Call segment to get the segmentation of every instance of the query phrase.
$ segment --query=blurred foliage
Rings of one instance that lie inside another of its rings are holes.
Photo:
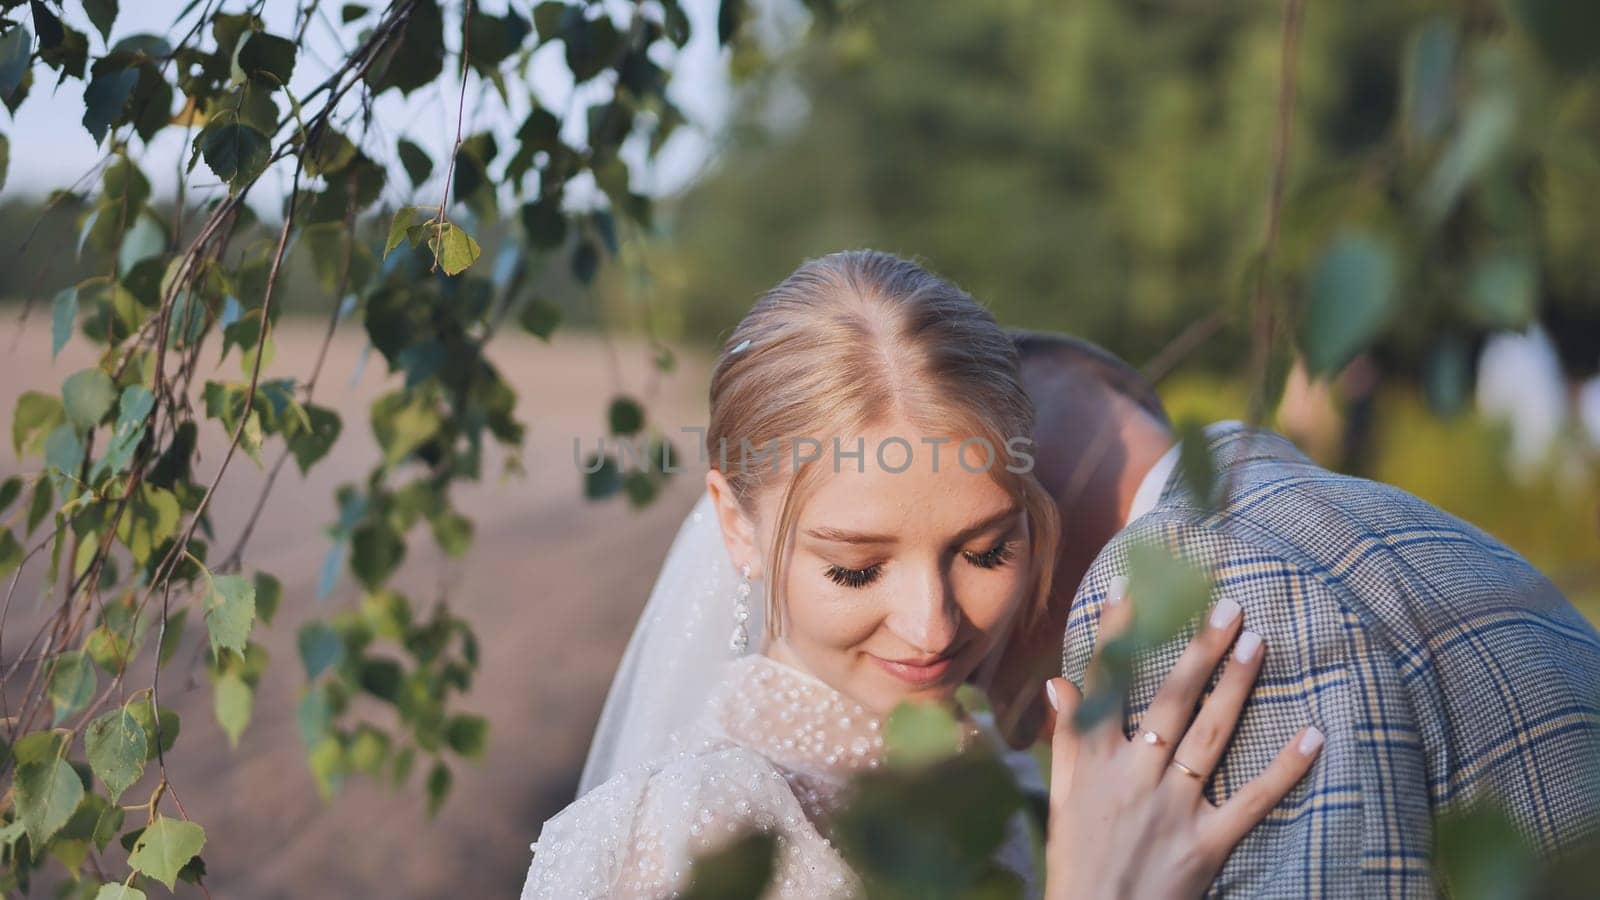
[[[449,557],[467,553],[475,530],[451,500],[461,483],[482,478],[486,444],[502,447],[514,476],[525,427],[514,415],[518,397],[490,362],[485,348],[506,324],[548,340],[564,309],[541,293],[550,270],[577,296],[652,228],[652,200],[639,193],[622,145],[642,144],[647,164],[684,118],[666,92],[673,60],[692,34],[679,0],[624,3],[403,0],[339,4],[338,25],[317,0],[294,5],[290,32],[269,31],[259,2],[188,2],[161,32],[112,37],[125,1],[0,0],[0,99],[13,114],[71,78],[83,84],[81,124],[106,155],[80,182],[51,191],[43,206],[7,202],[5,291],[45,322],[30,335],[59,352],[84,341],[97,355],[56,389],[23,392],[11,421],[12,448],[24,471],[0,483],[0,567],[8,612],[25,566],[43,569],[38,621],[30,639],[9,645],[0,682],[6,707],[0,766],[0,893],[28,892],[41,872],[61,896],[140,897],[155,884],[204,883],[206,832],[179,804],[165,757],[180,734],[178,715],[161,704],[161,679],[186,628],[200,631],[216,721],[231,748],[247,742],[267,653],[257,636],[285,600],[279,580],[247,565],[249,537],[280,473],[291,459],[302,475],[328,455],[348,424],[314,397],[328,338],[352,319],[387,364],[392,383],[369,411],[378,452],[365,479],[337,487],[321,594],[345,571],[361,586],[360,603],[303,623],[296,642],[306,678],[295,715],[309,767],[326,800],[355,775],[402,787],[421,769],[429,819],[452,791],[453,765],[485,758],[489,722],[458,707],[479,669],[478,638],[443,595],[426,608],[390,585],[419,531]],[[432,88],[456,98],[447,160],[373,121],[373,98]],[[327,319],[327,337],[310,371],[267,375],[286,292]],[[268,472],[241,534],[219,534],[210,514],[230,465],[241,455]],[[583,481],[588,496],[650,503],[666,475],[664,467]],[[151,143],[169,134],[188,146],[173,197],[156,197],[143,165]],[[610,429],[668,458],[672,449],[632,397],[610,397]],[[528,83],[535,54],[558,59],[572,78],[572,101],[549,109]],[[313,16],[325,19],[343,53],[329,62],[301,52]],[[13,159],[50,149],[0,138],[0,185]],[[717,24],[719,47],[736,39],[744,4],[731,2]],[[465,133],[469,84],[475,115],[498,102],[497,127]],[[202,428],[227,441],[220,460],[198,461]],[[149,660],[149,688],[128,689],[137,661]],[[144,803],[117,802],[143,781],[150,786]],[[264,198],[269,170],[282,190]],[[294,77],[318,65],[317,81]]]
[[[1030,815],[1014,776],[991,744],[945,706],[905,703],[894,709],[885,725],[887,764],[854,777],[848,804],[826,825],[829,837],[861,880],[867,897],[889,900],[955,900],[959,898],[1023,898],[1025,886],[1016,873],[998,864],[996,853],[1012,828],[1028,829],[1038,852],[1044,822]],[[766,883],[740,879],[770,866],[775,848],[771,842],[749,836],[694,862],[692,896],[754,900]],[[702,885],[719,885],[716,891],[705,890]]]
[[[1246,312],[1260,255],[1274,153],[1284,3],[1256,0],[1203,4],[1124,0],[969,2],[965,0],[885,0],[852,7],[833,41],[780,44],[770,52],[786,64],[754,70],[742,89],[737,126],[711,172],[669,211],[677,240],[656,250],[662,324],[693,341],[722,333],[799,258],[862,244],[923,258],[986,302],[1006,324],[1082,333],[1136,363],[1151,357],[1186,326],[1216,313],[1228,326],[1194,353],[1196,365],[1231,369],[1251,341]],[[1600,33],[1591,4],[1530,0],[1351,0],[1308,7],[1300,36],[1281,234],[1266,274],[1270,295],[1292,313],[1313,368],[1334,369],[1374,338],[1388,370],[1421,377],[1443,342],[1473,346],[1489,331],[1543,320],[1576,375],[1600,368],[1600,238],[1600,81],[1589,75]]]
[[[1125,697],[1133,683],[1136,664],[1143,653],[1183,636],[1197,615],[1209,605],[1212,588],[1211,574],[1195,562],[1181,558],[1173,548],[1152,542],[1140,542],[1129,549],[1127,593],[1141,599],[1135,604],[1132,623],[1124,632],[1104,642],[1098,647],[1094,664],[1096,686],[1090,689],[1078,709],[1073,722],[1075,728],[1085,732],[1109,716],[1121,716]]]

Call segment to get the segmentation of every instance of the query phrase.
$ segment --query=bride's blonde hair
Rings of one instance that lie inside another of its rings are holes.
[[[1022,385],[1016,346],[985,307],[962,289],[911,261],[880,251],[856,249],[808,260],[780,283],[763,294],[729,336],[710,378],[710,422],[705,436],[710,465],[722,472],[747,516],[753,514],[756,496],[783,471],[781,460],[797,458],[795,439],[829,439],[862,432],[897,416],[933,433],[957,433],[989,441],[990,474],[1025,509],[1030,531],[1030,601],[1016,625],[1024,628],[1043,610],[1050,593],[1060,527],[1056,504],[1031,471],[1015,472],[1003,457],[1013,437],[1031,438],[1035,411]],[[781,634],[784,563],[798,514],[823,467],[811,463],[789,479],[779,506],[766,576],[767,635]],[[773,458],[775,466],[747,466],[747,450]]]

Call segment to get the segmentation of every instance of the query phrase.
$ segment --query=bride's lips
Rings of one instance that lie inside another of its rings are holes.
[[[897,659],[893,660],[871,654],[867,654],[877,665],[891,675],[905,682],[916,685],[927,685],[938,681],[946,675],[954,661],[956,654],[952,651],[938,657],[918,659]]]

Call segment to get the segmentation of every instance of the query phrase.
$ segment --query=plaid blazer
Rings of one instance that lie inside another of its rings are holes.
[[[1260,772],[1300,727],[1316,723],[1328,738],[1311,772],[1233,852],[1212,888],[1212,895],[1279,897],[1421,897],[1439,893],[1429,866],[1434,818],[1494,797],[1532,844],[1547,853],[1593,835],[1600,803],[1600,635],[1530,563],[1484,532],[1395,487],[1322,470],[1279,434],[1226,423],[1205,430],[1214,466],[1231,485],[1228,505],[1218,514],[1207,514],[1174,471],[1155,508],[1121,531],[1095,559],[1075,597],[1062,653],[1064,676],[1082,687],[1109,581],[1125,571],[1129,546],[1155,539],[1213,572],[1214,598],[1231,597],[1242,605],[1245,626],[1264,636],[1265,664],[1228,750],[1205,790],[1218,803]],[[1131,738],[1162,679],[1192,634],[1191,629],[1140,659],[1124,725]]]

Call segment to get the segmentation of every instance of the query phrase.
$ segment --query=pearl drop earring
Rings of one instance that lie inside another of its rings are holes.
[[[749,639],[747,624],[750,617],[749,599],[752,589],[750,581],[750,564],[743,564],[740,571],[741,581],[736,590],[736,597],[733,614],[735,625],[729,644],[731,650],[736,654],[743,654],[748,647]]]

